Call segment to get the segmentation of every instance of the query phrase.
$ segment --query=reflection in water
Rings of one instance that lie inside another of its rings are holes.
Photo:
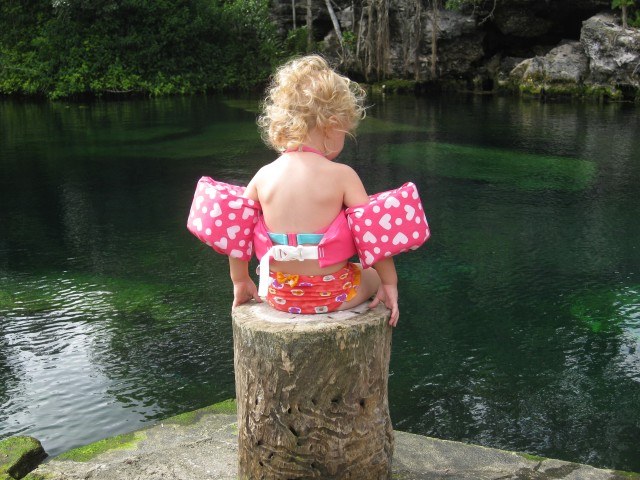
[[[621,105],[555,105],[500,98],[464,97],[438,100],[407,97],[375,97],[355,143],[348,144],[342,158],[360,173],[369,192],[385,190],[411,179],[421,190],[434,235],[424,249],[399,257],[402,321],[395,333],[389,393],[392,416],[397,429],[623,469],[640,470],[637,440],[640,436],[640,318],[638,224],[640,169],[638,165],[640,114]],[[82,104],[3,102],[0,118],[0,390],[0,437],[21,433],[37,435],[51,454],[110,435],[135,429],[143,423],[220,401],[234,396],[230,316],[231,292],[226,262],[188,234],[185,223],[194,184],[202,174],[242,184],[274,154],[261,147],[255,124],[255,102],[200,97]]]

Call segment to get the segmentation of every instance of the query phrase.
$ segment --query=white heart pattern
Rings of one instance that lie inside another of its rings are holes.
[[[387,209],[394,207],[399,207],[400,205],[400,201],[396,198],[392,196],[390,196],[385,200],[384,204],[384,208]]]
[[[214,241],[214,245],[224,250],[226,249],[228,245],[228,241],[226,237],[222,237],[219,241],[215,242]]]
[[[239,209],[241,208],[243,204],[243,200],[241,198],[237,198],[239,199],[233,200],[228,202],[228,206],[232,209]]]
[[[375,260],[375,257],[368,251],[364,251],[364,256],[365,264],[369,266],[373,264]]]
[[[208,177],[202,177],[198,183],[192,204],[187,227],[198,238],[221,253],[245,260],[249,260],[252,253],[252,247],[251,243],[254,225],[258,220],[258,204],[252,200],[242,197],[245,188],[220,182]]]
[[[406,235],[402,232],[398,232],[392,241],[393,246],[394,245],[402,244],[404,245],[408,243],[408,239]]]
[[[411,220],[412,220],[415,214],[415,208],[409,205],[405,205],[404,208],[405,212],[407,212],[406,219],[410,221]]]
[[[349,208],[346,212],[350,227],[354,237],[357,251],[362,263],[367,267],[384,258],[416,248],[429,238],[429,229],[415,185],[409,182],[399,188],[372,195],[368,204],[355,208]]]
[[[362,237],[362,240],[365,242],[374,244],[377,243],[377,238],[371,232],[367,231]]]
[[[235,240],[236,236],[236,235],[240,230],[241,229],[240,226],[235,225],[227,228],[227,233],[229,237],[231,240]]]
[[[379,225],[383,227],[385,230],[389,230],[392,228],[391,223],[391,215],[387,213],[381,217],[379,221]]]
[[[211,218],[215,218],[221,215],[222,213],[222,211],[220,205],[216,202],[215,201],[212,210],[211,209],[210,214]]]
[[[243,209],[242,219],[245,220],[254,214],[254,210],[252,208],[246,207]]]

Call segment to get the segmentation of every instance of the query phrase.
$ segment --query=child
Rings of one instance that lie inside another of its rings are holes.
[[[311,55],[289,61],[278,69],[274,76],[264,104],[264,111],[258,121],[265,142],[282,154],[279,158],[259,170],[245,190],[244,196],[261,203],[265,231],[274,242],[293,240],[304,245],[317,244],[323,233],[339,220],[345,208],[367,204],[369,198],[359,177],[351,167],[333,161],[343,149],[346,135],[353,132],[364,115],[364,91],[355,83],[333,71],[321,56]],[[313,258],[295,261],[267,260],[270,277],[267,300],[275,309],[293,311],[288,305],[296,304],[295,311],[302,313],[324,312],[348,309],[360,304],[375,294],[374,300],[369,304],[370,309],[382,302],[391,310],[390,325],[396,326],[399,318],[397,280],[393,259],[389,257],[379,261],[372,268],[366,269],[343,260],[338,263],[321,267],[319,261]],[[248,261],[229,257],[231,278],[234,286],[233,308],[251,299],[260,300],[256,286],[248,274]]]

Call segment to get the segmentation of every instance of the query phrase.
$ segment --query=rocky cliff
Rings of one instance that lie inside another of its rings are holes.
[[[328,54],[335,57],[352,76],[367,81],[377,81],[391,78],[404,78],[442,88],[488,91],[507,89],[537,94],[596,95],[640,101],[640,29],[622,29],[618,13],[609,12],[610,0],[475,0],[475,8],[470,8],[471,1],[463,2],[460,10],[436,9],[435,14],[430,0],[372,0],[365,2],[342,0],[331,2],[343,34],[348,41],[341,48],[325,2],[313,0],[312,4],[313,34]],[[283,31],[292,29],[292,5],[296,6],[297,27],[305,24],[307,0],[278,0],[274,6],[274,12]],[[389,31],[380,38],[385,28]]]

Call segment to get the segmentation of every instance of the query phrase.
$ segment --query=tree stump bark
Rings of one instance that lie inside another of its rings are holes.
[[[389,415],[387,383],[391,344],[391,329],[388,325],[389,313],[383,306],[368,311],[366,304],[353,311],[319,315],[293,315],[275,311],[266,304],[251,303],[233,309],[234,358],[239,437],[239,478],[252,480],[313,478],[332,479],[390,479],[394,443],[393,432]]]

